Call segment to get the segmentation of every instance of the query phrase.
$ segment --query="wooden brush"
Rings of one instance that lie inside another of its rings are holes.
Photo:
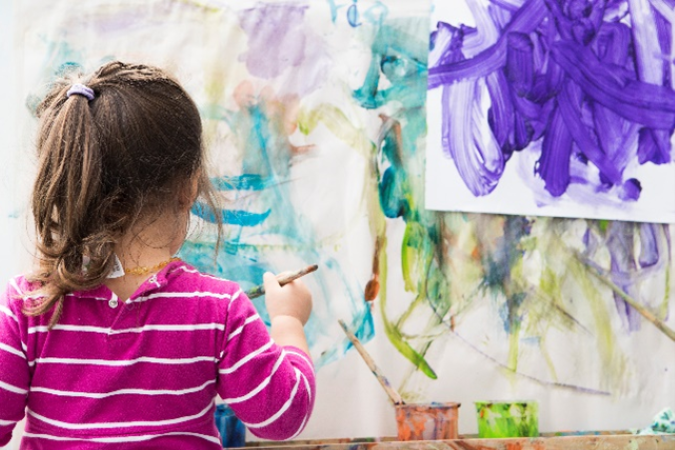
[[[400,405],[404,403],[400,395],[390,384],[387,379],[382,373],[356,336],[348,329],[344,321],[338,319],[338,322],[353,345],[357,350],[367,365],[383,387],[392,402],[396,405]]]
[[[294,272],[282,275],[277,277],[278,282],[282,286],[291,282],[292,281],[317,270],[319,266],[315,264]],[[259,285],[245,292],[249,299],[256,298],[265,294],[264,285]]]

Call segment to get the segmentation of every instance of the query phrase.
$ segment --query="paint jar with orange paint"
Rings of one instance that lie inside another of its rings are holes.
[[[437,440],[458,439],[458,414],[461,403],[448,402],[446,403],[432,403],[404,404],[396,405],[396,417],[398,433],[398,440],[402,441],[419,440]]]

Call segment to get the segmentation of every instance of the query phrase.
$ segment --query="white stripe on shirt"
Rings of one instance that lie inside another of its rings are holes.
[[[51,330],[98,333],[110,335],[129,333],[141,333],[145,331],[187,331],[210,330],[224,330],[224,324],[218,323],[202,323],[204,324],[168,325],[161,324],[153,325],[146,325],[141,327],[115,330],[108,327],[100,327],[81,325],[57,324]],[[48,326],[37,326],[28,328],[28,334],[32,334],[40,332],[49,332]]]
[[[200,418],[209,412],[213,407],[214,402],[210,402],[208,406],[198,413],[190,416],[185,416],[173,419],[160,420],[156,421],[142,421],[120,422],[80,423],[72,423],[51,419],[36,413],[27,407],[26,411],[28,414],[45,423],[61,428],[74,430],[95,429],[107,429],[129,427],[164,426],[177,424]]]
[[[259,348],[260,349],[255,350],[239,360],[232,366],[226,369],[221,369],[218,373],[225,374],[229,374],[235,372],[239,368],[249,361],[270,348],[274,342],[271,338],[268,343]]]
[[[18,421],[14,421],[4,420],[0,419],[0,426],[14,426],[17,422]]]
[[[188,269],[187,266],[179,266],[181,267],[176,267],[175,270],[181,270],[188,273],[196,274],[202,277],[212,279],[217,281],[226,282],[230,282],[230,280],[225,279],[212,275],[199,272],[197,269]]]
[[[39,434],[26,432],[22,435],[27,438],[46,439],[56,441],[79,441],[103,443],[116,443],[137,442],[141,442],[163,437],[178,436],[191,436],[201,438],[222,445],[222,442],[216,437],[197,433],[185,432],[172,432],[153,435],[139,435],[123,436],[107,437],[89,438],[67,437],[44,434]]]
[[[28,392],[27,390],[20,388],[4,382],[0,380],[0,388],[5,390],[11,392],[19,394],[27,394]]]
[[[143,357],[127,360],[113,360],[91,359],[65,358],[50,357],[37,359],[28,363],[31,367],[37,363],[44,364],[50,363],[53,364],[67,364],[90,365],[113,366],[128,366],[140,363],[151,363],[172,365],[189,364],[206,361],[217,362],[217,359],[211,356],[202,356],[190,358],[169,358]]]
[[[262,381],[259,385],[248,393],[242,396],[233,398],[222,399],[226,404],[230,404],[239,403],[247,400],[253,397],[260,392],[267,386],[285,358],[285,354],[282,350],[282,353],[273,367],[271,372],[269,376]]]
[[[135,303],[144,302],[151,299],[160,298],[173,298],[196,297],[210,297],[220,299],[231,299],[232,296],[229,294],[224,294],[212,292],[206,292],[197,291],[193,292],[161,292],[139,297],[134,299],[127,299],[125,303]]]
[[[290,394],[289,398],[276,413],[266,420],[265,421],[253,424],[246,422],[243,423],[250,428],[261,428],[266,426],[274,422],[284,413],[288,410],[291,405],[298,390],[300,382],[300,378],[301,374],[299,370],[295,368],[296,378],[296,382]]]
[[[102,393],[86,392],[66,391],[48,388],[36,387],[31,387],[30,392],[37,392],[49,394],[65,397],[80,397],[97,399],[109,397],[117,395],[147,395],[151,396],[158,395],[179,395],[188,394],[201,391],[211,384],[215,384],[215,380],[210,380],[200,386],[178,390],[170,390],[166,389],[162,390],[138,389],[133,389],[131,388]]]
[[[23,296],[23,292],[19,287],[17,283],[15,278],[11,278],[9,282],[11,285],[20,296]]]
[[[313,371],[314,366],[313,366],[312,362],[309,361],[305,355],[292,350],[287,350],[287,354],[291,354],[300,357],[303,361],[307,363],[308,367],[309,368]]]
[[[243,292],[240,288],[235,294],[233,294],[227,308],[228,312],[229,312],[231,306],[234,301],[236,301]]]
[[[17,317],[10,309],[3,305],[0,305],[0,311],[1,311],[6,315],[11,318],[18,324],[19,321]]]
[[[18,356],[25,360],[27,358],[26,357],[23,352],[3,343],[0,342],[0,350],[3,350],[7,352]]]
[[[312,392],[308,381],[304,374],[301,372],[300,371],[300,376],[301,376],[306,388],[308,395],[309,401],[311,401],[312,397]]]
[[[295,439],[303,430],[305,425],[307,421],[309,416],[307,415],[306,414],[300,426],[296,432],[289,438],[287,439],[290,440]]]
[[[243,330],[245,326],[255,321],[260,318],[259,314],[256,313],[245,320],[243,325],[240,326],[236,329],[229,335],[227,340],[229,341],[237,335],[242,333]]]

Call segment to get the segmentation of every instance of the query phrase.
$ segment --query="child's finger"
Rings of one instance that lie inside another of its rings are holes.
[[[270,272],[266,272],[263,276],[263,283],[265,288],[265,292],[268,294],[275,292],[281,289],[281,287],[276,276]]]

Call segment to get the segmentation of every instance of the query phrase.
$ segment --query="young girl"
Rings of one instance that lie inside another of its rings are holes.
[[[37,111],[42,121],[38,141],[39,168],[31,203],[37,232],[39,266],[33,275],[12,279],[0,297],[0,447],[8,443],[15,424],[27,415],[21,448],[163,448],[221,448],[214,417],[216,395],[220,396],[255,435],[269,439],[290,439],[304,428],[314,403],[315,378],[303,329],[311,310],[311,295],[300,280],[281,287],[272,274],[265,274],[266,303],[271,320],[271,334],[238,284],[201,273],[173,256],[185,238],[190,208],[199,195],[214,208],[213,194],[203,168],[202,124],[195,104],[177,82],[157,68],[113,62],[105,65],[79,85],[65,79],[56,84]]]

